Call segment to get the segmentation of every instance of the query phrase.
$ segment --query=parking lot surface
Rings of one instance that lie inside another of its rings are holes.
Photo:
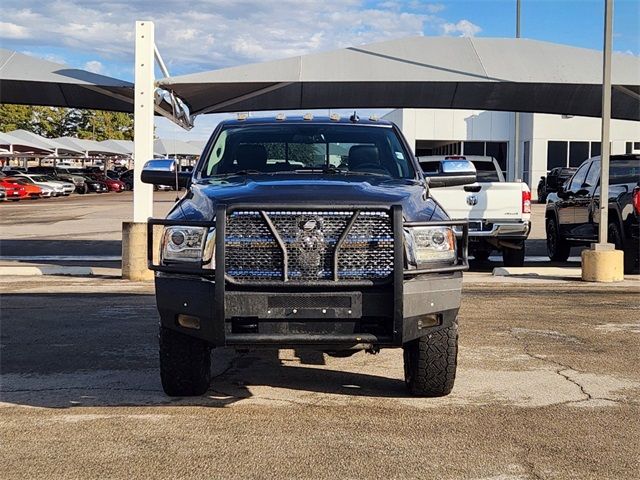
[[[638,478],[640,445],[639,290],[585,286],[467,286],[460,315],[460,356],[457,383],[451,396],[435,399],[411,398],[404,390],[401,350],[386,350],[375,356],[359,353],[348,359],[332,358],[317,352],[288,350],[236,352],[222,348],[213,352],[215,376],[206,397],[170,399],[162,393],[157,366],[157,318],[152,285],[111,280],[51,277],[43,280],[2,279],[2,372],[0,422],[0,478],[488,478],[493,479]]]

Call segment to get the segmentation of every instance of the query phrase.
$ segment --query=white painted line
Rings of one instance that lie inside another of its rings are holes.
[[[0,261],[121,261],[121,256],[97,255],[76,256],[68,255],[37,255],[33,256],[0,256]]]

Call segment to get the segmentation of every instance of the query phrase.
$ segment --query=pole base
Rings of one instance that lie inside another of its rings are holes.
[[[613,246],[609,247],[609,244],[594,244],[591,249],[586,249],[581,252],[582,266],[582,280],[590,282],[619,282],[624,280],[624,252],[620,250],[615,250]]]
[[[147,222],[123,222],[122,233],[122,278],[135,281],[146,281],[154,279],[154,272],[147,267]]]

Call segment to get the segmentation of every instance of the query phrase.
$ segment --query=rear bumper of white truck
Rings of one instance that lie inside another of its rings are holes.
[[[505,222],[501,221],[497,222],[485,221],[486,220],[479,221],[469,220],[469,238],[476,237],[500,239],[519,240],[526,240],[531,230],[531,223],[528,219],[516,222]],[[461,236],[461,231],[456,233]]]

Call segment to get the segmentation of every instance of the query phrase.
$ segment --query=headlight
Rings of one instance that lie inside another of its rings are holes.
[[[456,263],[457,259],[457,245],[455,233],[451,227],[413,227],[405,229],[406,249],[408,264],[416,268],[427,268],[436,264],[443,264],[451,265]]]
[[[213,255],[215,247],[215,229],[209,229],[205,227],[175,226],[169,226],[164,229],[161,246],[161,260],[163,263],[170,262],[199,262],[203,264],[208,264],[209,268],[214,268],[214,260]]]

